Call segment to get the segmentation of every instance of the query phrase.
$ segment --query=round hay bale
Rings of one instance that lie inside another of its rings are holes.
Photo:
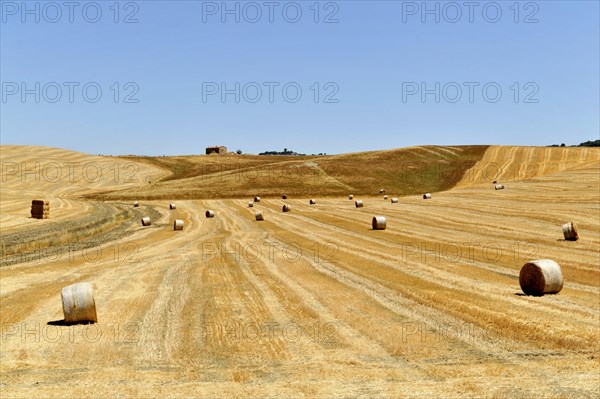
[[[252,202],[248,202],[248,207],[253,207],[254,205],[254,203]]]
[[[501,184],[495,184],[494,186],[495,190],[501,190],[506,188],[505,185]]]
[[[283,194],[285,195],[282,195],[282,199],[285,200],[287,199],[287,195]]]
[[[151,225],[151,221],[150,217],[146,216],[141,219],[142,226],[149,226]]]
[[[554,294],[561,291],[564,282],[560,266],[555,261],[546,259],[534,260],[526,263],[522,268],[519,275],[519,282],[522,289],[526,295],[539,296],[546,294]]]
[[[291,210],[291,209],[290,205],[285,204],[284,206],[283,204],[282,211],[285,212],[290,212]]]
[[[492,184],[498,184],[498,181],[497,180],[493,180]]]
[[[179,230],[183,230],[184,225],[184,221],[179,219],[175,219],[174,222],[174,229],[175,231]]]
[[[169,205],[169,209],[171,210],[175,210],[176,208],[176,204],[174,203],[170,203]]]
[[[215,212],[211,210],[207,210],[205,213],[206,218],[214,218],[215,216]]]
[[[424,195],[423,193],[423,199],[431,199],[432,197],[433,196],[429,193],[425,193]]]
[[[385,217],[381,216],[376,216],[372,218],[372,226],[373,230],[385,230],[387,225],[387,222]]]
[[[310,199],[309,202],[309,204],[313,205],[316,204],[316,200],[312,199]]]
[[[392,198],[391,201],[391,203],[397,203],[399,202],[398,198]]]
[[[389,196],[388,195],[384,195],[384,200],[388,200],[389,198]]]
[[[97,318],[95,302],[93,294],[93,287],[91,283],[83,282],[74,284],[64,287],[61,291],[61,297],[64,317],[64,321],[66,324],[70,324],[86,322],[97,323]]]
[[[576,241],[580,238],[579,237],[577,226],[572,222],[568,222],[570,223],[563,224],[562,227],[565,240],[572,241]]]
[[[256,221],[263,221],[264,219],[263,213],[260,211],[256,211],[255,213],[255,217]]]
[[[134,207],[139,207],[139,202],[138,201],[134,201],[133,204]]]
[[[354,196],[353,195],[349,195],[348,198],[349,200],[353,200]]]
[[[355,202],[355,206],[356,208],[360,208],[364,206],[364,202],[361,200],[356,200]]]
[[[254,198],[254,202],[260,202],[261,198],[257,196]]]
[[[385,189],[381,188],[379,192],[381,194],[385,193]]]

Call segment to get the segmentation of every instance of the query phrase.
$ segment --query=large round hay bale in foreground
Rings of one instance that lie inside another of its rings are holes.
[[[355,207],[358,208],[362,207],[364,206],[364,202],[361,200],[356,200],[355,203]]]
[[[150,217],[146,216],[141,219],[142,226],[146,227],[151,225],[151,221]]]
[[[546,294],[552,294],[560,292],[563,286],[563,278],[560,266],[555,261],[546,259],[534,260],[527,263],[522,267],[519,276],[519,282],[522,289],[526,295],[539,296]]]
[[[374,216],[372,220],[372,226],[373,230],[385,230],[387,225],[387,222],[385,217],[381,216]]]
[[[494,186],[495,190],[501,190],[506,188],[506,186],[502,184],[495,184]]]
[[[391,201],[391,203],[397,203],[399,202],[398,198],[392,198]]]
[[[562,227],[565,240],[571,241],[575,241],[579,239],[579,235],[578,233],[577,226],[572,222],[568,222],[570,223],[563,224]]]
[[[349,195],[348,198],[349,200],[353,200],[354,196],[353,195]]]
[[[184,221],[179,219],[175,219],[174,224],[174,229],[175,231],[179,230],[183,230],[184,225]]]
[[[70,285],[63,288],[61,292],[61,296],[64,318],[64,322],[67,324],[71,324],[88,322],[95,323],[97,322],[97,317],[94,297],[93,294],[93,287],[91,283],[83,282]]]
[[[134,201],[133,204],[134,207],[139,207],[139,202],[138,201]]]
[[[257,197],[254,198],[254,202],[260,202],[261,198],[257,196]]]
[[[424,195],[423,193],[423,199],[431,199],[432,197],[433,196],[429,193],[425,193]]]
[[[263,213],[261,211],[257,211],[255,214],[255,219],[258,221],[263,221],[264,219]]]
[[[286,205],[288,204],[284,205],[283,204],[282,211],[285,212],[290,212],[291,210],[291,209],[290,205]]]
[[[175,210],[176,208],[176,204],[174,203],[170,203],[169,205],[169,209],[171,210]]]
[[[215,212],[211,210],[207,210],[205,213],[206,218],[214,218],[215,216]]]
[[[254,206],[253,202],[248,202],[248,207],[253,207]]]
[[[309,203],[312,205],[316,204],[316,200],[312,199],[311,200],[310,198]]]

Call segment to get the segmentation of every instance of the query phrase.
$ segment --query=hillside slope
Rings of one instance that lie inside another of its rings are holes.
[[[93,211],[93,206],[87,201],[81,200],[81,196],[92,192],[96,193],[105,190],[111,191],[145,185],[152,181],[167,176],[168,172],[155,166],[115,157],[106,157],[89,155],[73,151],[49,147],[4,145],[0,149],[0,161],[2,168],[0,199],[0,224],[3,231],[15,227],[40,222],[30,218],[31,199],[46,199],[50,201],[51,219],[44,221],[50,223],[55,219],[76,218]]]
[[[507,182],[509,189],[496,191],[488,181],[438,193],[429,201],[410,195],[393,204],[378,197],[364,197],[365,208],[357,208],[345,197],[318,198],[316,206],[296,197],[286,200],[293,212],[281,213],[282,199],[265,199],[250,210],[243,199],[177,201],[177,210],[168,210],[168,201],[140,201],[140,212],[156,207],[151,227],[142,227],[134,214],[126,235],[96,251],[75,251],[70,255],[1,266],[0,320],[3,330],[0,352],[0,386],[3,397],[61,397],[67,391],[70,396],[98,398],[109,392],[118,397],[292,397],[321,398],[358,397],[594,398],[598,396],[600,339],[600,273],[597,254],[600,243],[600,191],[598,162],[520,182]],[[523,263],[540,257],[559,262],[566,282],[560,294],[540,297],[523,296],[517,276]],[[83,281],[93,282],[99,323],[92,325],[63,326],[60,292],[65,285]],[[564,241],[560,225],[569,220],[580,226],[580,241]],[[385,231],[370,230],[372,215],[384,215],[389,223]],[[172,231],[172,218],[185,220],[184,231]],[[255,210],[264,212],[265,221],[254,221]],[[204,218],[206,209],[216,210],[216,218]]]
[[[389,150],[314,157],[260,156],[200,156],[178,157],[128,157],[124,159],[156,165],[171,171],[171,175],[154,184],[90,196],[97,199],[178,199],[237,198],[257,195],[265,197],[278,197],[284,193],[293,196],[332,196],[352,194],[363,195],[378,194],[380,188],[385,188],[388,194],[401,196],[426,192],[436,192],[450,189],[461,179],[465,172],[484,156],[487,146],[466,146],[454,147],[424,146]]]
[[[80,195],[142,191],[193,190],[196,183],[209,190],[254,190],[253,183],[267,185],[266,178],[242,180],[244,173],[229,169],[198,176],[204,161],[230,168],[233,157],[151,158],[152,165],[139,165],[139,176],[149,179],[128,186],[108,181],[87,184],[27,181],[6,183],[9,204],[27,207],[33,195],[54,198],[52,220],[29,220],[14,213],[9,233],[2,227],[0,241],[9,247],[8,257],[0,253],[0,323],[3,327],[0,349],[0,397],[9,397],[105,397],[107,391],[118,397],[331,397],[597,397],[600,380],[598,357],[600,350],[600,270],[597,257],[600,243],[600,151],[510,147],[474,147],[470,150],[444,147],[416,148],[295,160],[272,159],[241,170],[269,171],[282,161],[320,170],[334,189],[363,188],[369,195],[354,194],[366,205],[360,209],[345,197],[326,197],[311,191],[318,203],[311,205],[303,197],[286,199],[293,212],[283,213],[281,198],[267,198],[248,209],[247,195],[234,199],[179,200],[172,211],[167,200],[141,201],[138,208],[120,201],[84,201]],[[559,295],[523,296],[518,278],[521,265],[532,259],[554,259],[561,267],[565,282]],[[64,325],[60,294],[63,286],[84,281],[94,284],[97,324]],[[464,179],[464,174],[449,175],[450,169],[480,176],[425,200],[416,195],[403,197],[396,205],[378,195],[381,180],[393,184],[401,174],[404,187],[443,187]],[[476,174],[478,166],[494,163],[510,165],[534,162],[539,172],[533,177],[509,181],[508,175]],[[561,226],[570,220],[579,226],[580,240],[564,241]],[[43,156],[16,150],[10,162],[48,160]],[[372,230],[370,222],[374,214],[387,217],[387,230]],[[30,250],[32,241],[42,241],[52,252]],[[327,190],[328,186],[298,180],[303,188]],[[495,191],[489,180],[501,177],[507,189]],[[173,231],[173,219],[184,220],[185,229]],[[240,173],[238,185],[226,182],[231,173]],[[151,216],[152,226],[142,227],[138,219]],[[255,221],[256,210],[264,212],[265,221]],[[203,217],[207,208],[217,212],[214,218]],[[76,155],[59,151],[56,160]],[[77,206],[90,206],[86,213],[77,213]],[[215,188],[201,180],[214,178]],[[92,225],[106,223],[100,233]],[[274,191],[283,182],[273,178]],[[248,157],[238,161],[262,162]]]
[[[579,170],[593,167],[597,168],[600,161],[600,149],[596,148],[562,147],[534,147],[512,146],[490,146],[480,160],[475,163],[463,176],[461,180],[457,183],[457,187],[463,187],[483,183],[489,183],[494,180],[505,182],[521,182],[534,180],[538,178],[572,170]]]

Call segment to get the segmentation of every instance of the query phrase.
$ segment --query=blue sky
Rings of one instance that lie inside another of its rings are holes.
[[[464,2],[341,1],[331,2],[300,1],[294,2],[111,1],[75,2],[71,9],[60,2],[1,0],[0,65],[2,87],[0,132],[2,144],[33,144],[67,148],[88,153],[165,155],[202,153],[206,145],[222,145],[252,153],[287,148],[306,153],[339,153],[427,144],[502,144],[521,145],[576,144],[599,136],[599,10],[598,1],[474,2],[470,9]]]

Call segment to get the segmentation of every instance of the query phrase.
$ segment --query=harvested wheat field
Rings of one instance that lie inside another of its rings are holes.
[[[50,148],[2,146],[1,163],[64,162],[96,162],[104,173],[97,181],[23,181],[18,171],[3,171],[0,221],[2,225],[0,392],[1,398],[20,397],[127,397],[391,397],[598,397],[600,390],[600,150],[589,148],[499,147],[492,146],[424,147],[310,158],[260,157],[96,157]],[[559,263],[565,283],[556,295],[525,296],[519,285],[519,273],[525,262],[547,258]],[[81,281],[92,283],[97,324],[65,324],[60,290]],[[49,199],[52,212],[49,219],[30,219],[29,210],[33,199]],[[561,226],[569,221],[578,225],[579,241],[565,241]],[[385,216],[386,230],[372,230],[372,217]],[[282,212],[282,191],[294,212]],[[365,203],[359,209],[348,198],[350,192]],[[399,203],[381,200],[381,187]],[[175,218],[185,222],[184,230],[173,231]],[[507,186],[507,190],[494,190],[493,179]],[[144,215],[153,221],[145,228],[139,221]],[[215,218],[205,218],[206,209],[215,210]],[[256,195],[262,199],[249,209],[248,204]],[[255,221],[256,211],[264,213],[264,221]],[[432,199],[423,201],[422,193],[432,193]]]

